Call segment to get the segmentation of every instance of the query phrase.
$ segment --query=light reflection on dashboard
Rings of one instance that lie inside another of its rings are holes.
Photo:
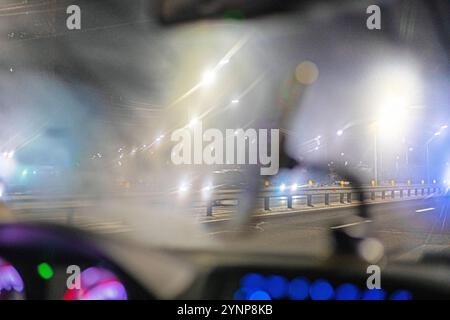
[[[63,300],[126,300],[128,299],[125,287],[113,273],[106,269],[95,267],[91,267],[81,272],[80,279],[80,289],[67,289]]]
[[[328,281],[324,279],[318,279],[311,281],[304,277],[297,277],[291,280],[279,275],[264,276],[258,273],[250,273],[243,276],[240,281],[240,287],[234,294],[234,300],[266,300],[279,299],[302,300],[375,300],[411,300],[412,296],[411,292],[404,290],[399,290],[389,293],[382,289],[360,289],[357,285],[350,283],[342,283],[335,287]]]
[[[24,298],[24,282],[22,278],[16,268],[11,264],[5,260],[0,257],[0,300],[19,300]]]

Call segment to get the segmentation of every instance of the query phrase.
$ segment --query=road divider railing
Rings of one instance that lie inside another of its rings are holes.
[[[438,196],[445,194],[449,189],[441,185],[420,185],[365,186],[357,188],[349,186],[335,186],[317,187],[313,186],[299,187],[294,190],[286,188],[282,191],[276,187],[269,187],[261,189],[257,196],[259,209],[269,211],[275,208],[275,203],[281,204],[288,209],[294,209],[294,205],[300,200],[308,207],[312,208],[316,206],[330,206],[335,203],[343,205],[358,201],[397,200],[403,200],[428,197],[433,195]],[[137,193],[116,193],[105,195],[101,197],[90,195],[10,195],[4,198],[10,208],[17,211],[25,210],[66,209],[72,218],[74,210],[81,207],[88,207],[96,205],[99,199],[105,200],[109,199],[134,201],[144,201],[146,205],[167,201],[175,202],[182,201],[176,193],[168,194],[161,192],[141,192]],[[219,189],[212,192],[206,198],[199,192],[185,195],[184,199],[188,198],[187,203],[200,203],[202,208],[206,208],[206,216],[212,216],[215,207],[228,206],[230,201],[234,207],[239,201],[245,194],[245,190],[239,189]]]
[[[263,202],[262,208],[267,211],[271,211],[271,204],[273,200],[284,200],[287,209],[293,209],[294,199],[303,198],[306,200],[306,206],[313,208],[317,203],[313,200],[320,198],[323,205],[329,206],[333,203],[332,199],[336,199],[338,204],[350,204],[354,201],[366,201],[387,200],[385,199],[396,200],[409,199],[434,195],[442,195],[446,192],[446,188],[442,186],[436,185],[429,186],[425,185],[394,185],[392,186],[371,186],[355,188],[349,187],[309,187],[299,188],[294,191],[288,190],[280,191],[279,188],[266,188],[260,191],[257,198]],[[242,197],[242,190],[222,190],[219,192],[214,193],[208,201],[207,206],[207,216],[213,216],[213,208],[221,205],[227,201],[234,201],[238,203],[240,197]]]

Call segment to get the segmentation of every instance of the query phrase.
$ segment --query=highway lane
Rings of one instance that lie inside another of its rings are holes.
[[[293,250],[320,256],[329,254],[331,250],[331,240],[330,236],[333,229],[342,229],[355,233],[366,230],[370,236],[380,239],[385,246],[385,251],[394,259],[417,259],[424,250],[438,250],[450,248],[450,222],[447,216],[450,212],[449,199],[445,198],[432,198],[427,200],[413,200],[400,202],[379,204],[370,206],[371,218],[360,218],[356,216],[358,208],[332,208],[285,216],[271,215],[260,217],[252,225],[253,237],[248,237],[243,241],[234,237],[233,232],[226,228],[225,224],[220,225],[212,223],[209,228],[207,237],[213,239],[226,238],[231,239],[232,245],[237,245],[242,249],[259,248],[265,250],[271,250],[291,252]]]
[[[253,251],[257,250],[283,252],[297,251],[320,256],[328,254],[331,249],[331,230],[341,229],[356,232],[366,228],[371,236],[378,238],[385,244],[386,251],[396,258],[415,259],[425,250],[431,249],[436,250],[444,249],[450,246],[450,223],[447,217],[449,211],[447,198],[416,199],[404,201],[375,203],[369,206],[371,216],[367,218],[360,218],[356,215],[358,208],[357,204],[341,206],[334,204],[327,208],[318,197],[313,208],[308,208],[300,201],[294,205],[301,210],[287,210],[282,199],[278,204],[277,210],[267,212],[260,210],[256,220],[250,226],[251,236],[240,238],[227,227],[227,220],[232,216],[233,208],[224,207],[219,209],[224,211],[209,220],[205,219],[204,208],[200,207],[197,223],[199,222],[204,232],[198,235],[200,241],[208,245],[223,245],[223,237],[227,240],[225,245],[236,246],[240,249]],[[133,210],[122,202],[119,209],[112,213],[119,203],[110,203],[108,207],[94,207],[81,205],[71,214],[70,208],[53,207],[50,203],[48,209],[15,212],[16,219],[20,221],[34,221],[70,224],[80,228],[98,233],[125,235],[133,235],[140,223],[145,232],[146,225],[172,223],[167,221],[161,222],[153,207],[145,203],[139,204],[148,209],[141,215],[133,215]],[[190,220],[198,214],[187,209],[185,219]],[[154,214],[152,218],[147,217],[151,210]]]

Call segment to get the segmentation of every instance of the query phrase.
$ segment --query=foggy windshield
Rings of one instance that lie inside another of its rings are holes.
[[[81,2],[81,29],[68,30],[67,1],[7,1],[0,9],[0,195],[17,219],[67,223],[101,233],[123,236],[152,245],[188,246],[216,246],[229,231],[218,226],[216,222],[231,219],[236,212],[240,197],[257,184],[260,191],[271,191],[267,208],[264,197],[259,197],[254,208],[257,216],[326,207],[327,192],[332,207],[342,202],[340,188],[351,188],[351,183],[340,172],[340,167],[357,175],[365,187],[377,187],[374,198],[409,196],[425,202],[427,195],[445,188],[450,175],[447,125],[450,121],[448,60],[428,8],[420,1],[394,1],[382,8],[382,28],[371,31],[366,25],[368,3],[358,1],[337,7],[332,4],[307,5],[300,10],[249,19],[239,16],[226,16],[222,19],[195,21],[172,26],[161,25],[145,1]],[[256,250],[308,250],[315,253],[328,250],[327,231],[335,219],[354,216],[357,206],[348,211],[331,210],[323,217],[302,214],[299,221],[290,216],[283,219],[251,223],[252,239],[240,240],[238,247]],[[291,157],[324,166],[318,171],[303,167],[289,172],[278,159],[279,148],[284,148]],[[286,104],[296,110],[288,120],[280,123]],[[395,246],[423,240],[407,238],[398,241],[388,238]],[[428,226],[431,221],[409,221],[413,226]],[[286,137],[286,145],[277,145],[280,136]],[[366,196],[371,198],[373,190],[367,189]]]

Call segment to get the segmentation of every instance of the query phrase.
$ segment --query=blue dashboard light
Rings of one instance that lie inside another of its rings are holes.
[[[286,278],[276,275],[272,275],[274,276],[270,276],[266,279],[266,283],[265,287],[267,290],[271,297],[278,299],[282,298],[286,296],[288,292],[288,287],[289,283]]]
[[[310,283],[307,279],[302,277],[299,277],[292,280],[289,285],[288,294],[291,300],[303,300],[307,299],[309,295],[309,291]]]
[[[312,300],[329,300],[333,298],[334,294],[334,290],[332,286],[329,282],[325,280],[320,279],[318,280],[317,280],[311,285],[310,290],[310,295]]]
[[[362,297],[363,300],[384,300],[386,295],[385,291],[381,289],[368,289],[364,291]]]
[[[339,286],[336,290],[336,300],[358,300],[360,297],[360,292],[358,288],[354,285],[349,283],[347,283]]]
[[[319,279],[315,281],[311,282],[306,277],[296,277],[290,281],[285,277],[278,275],[271,275],[266,277],[258,273],[248,273],[243,276],[240,281],[241,287],[235,291],[233,298],[236,300],[267,300],[288,298],[292,300],[305,300],[309,298],[313,300],[384,300],[389,298],[391,300],[412,300],[412,293],[407,290],[397,290],[390,294],[381,289],[366,289],[361,290],[355,284],[349,283],[344,283],[334,288],[330,282],[324,279]]]
[[[411,292],[410,292],[406,290],[399,290],[394,292],[393,292],[390,297],[390,300],[412,300],[412,296]]]
[[[255,290],[246,288],[241,288],[235,292],[233,297],[235,301],[236,300],[249,300],[250,296],[255,292]]]
[[[253,292],[250,296],[248,300],[271,300],[271,298],[269,294],[266,291],[260,290]]]
[[[241,278],[241,286],[246,288],[253,289],[263,289],[265,284],[265,280],[263,276],[259,274],[255,273],[250,273]]]

